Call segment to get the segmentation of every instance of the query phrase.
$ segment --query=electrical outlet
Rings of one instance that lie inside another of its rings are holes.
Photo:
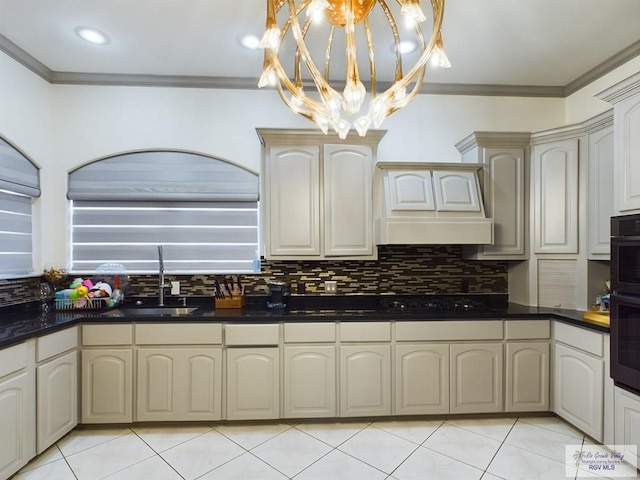
[[[337,282],[335,281],[325,281],[324,284],[324,288],[326,293],[334,294],[337,293]]]
[[[171,281],[171,294],[174,295],[180,295],[180,282],[178,281]]]

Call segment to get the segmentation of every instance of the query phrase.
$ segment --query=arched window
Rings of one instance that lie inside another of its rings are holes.
[[[32,210],[33,198],[40,196],[39,181],[39,170],[31,161],[6,141],[0,137],[0,277],[7,277],[24,275],[33,272]]]
[[[163,245],[165,269],[173,273],[240,273],[252,271],[252,261],[258,246],[258,174],[220,159],[186,152],[168,151],[145,151],[109,157],[81,167],[69,173],[68,197],[71,201],[71,271],[77,273],[93,273],[98,266],[105,263],[120,263],[131,273],[156,273],[158,269],[158,245]]]

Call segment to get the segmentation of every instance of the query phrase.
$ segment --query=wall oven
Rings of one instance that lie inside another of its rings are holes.
[[[610,330],[611,352],[611,375],[617,385],[640,395],[640,214],[612,217],[611,222],[611,288],[613,292],[610,299],[610,313],[611,323]]]

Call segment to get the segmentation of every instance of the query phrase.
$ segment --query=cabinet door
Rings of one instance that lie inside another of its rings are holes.
[[[615,445],[620,448],[631,445],[640,447],[640,397],[619,388],[615,388],[615,426],[614,430],[615,440]],[[640,465],[640,452],[636,451],[636,465]],[[632,451],[624,452],[626,456],[632,455]]]
[[[390,374],[390,345],[353,345],[340,347],[340,416],[345,417],[391,415]]]
[[[610,256],[610,218],[614,213],[614,170],[613,166],[614,160],[613,127],[611,126],[590,134],[588,138],[589,150],[589,213],[588,217],[589,225],[589,257],[595,259],[607,260]]]
[[[226,352],[227,416],[227,420],[268,419],[279,418],[279,392],[280,388],[279,369],[279,348],[228,348]]]
[[[640,129],[640,94],[636,94],[615,105],[614,110],[615,150],[614,183],[616,187],[617,212],[621,215],[640,212],[640,139],[637,133]],[[639,93],[637,80],[634,88]]]
[[[270,148],[265,167],[267,207],[266,228],[269,254],[279,256],[293,255],[300,256],[320,256],[320,173],[319,146],[294,147],[275,146]]]
[[[219,420],[221,416],[221,360],[222,356],[220,348],[140,348],[138,352],[137,404],[136,421],[154,421]]]
[[[494,243],[490,245],[483,245],[481,253],[485,258],[498,259],[518,259],[525,258],[527,253],[526,246],[525,182],[526,174],[525,148],[502,149],[496,148],[485,148],[484,153],[484,160],[486,167],[484,174],[484,204],[487,217],[492,218],[494,223]]]
[[[537,145],[533,149],[534,207],[535,253],[578,253],[578,139],[572,139]]]
[[[336,417],[336,351],[335,346],[292,346],[284,348],[284,417],[289,418],[303,418]]]
[[[503,366],[503,351],[502,344],[452,344],[450,348],[451,362],[451,413],[474,413],[499,412],[503,410],[502,394],[503,388],[502,378]]]
[[[506,343],[506,411],[522,412],[543,411],[549,411],[549,342],[540,342],[538,343]]]
[[[424,344],[414,345],[398,344],[395,348],[395,404],[396,414],[436,414],[449,413],[449,346],[444,344]]]
[[[133,355],[131,349],[98,349],[94,350],[83,350],[82,355],[82,408],[81,419],[82,423],[131,423],[133,419],[133,396],[132,391]]]
[[[37,366],[37,454],[41,453],[76,426],[78,422],[78,394],[78,373],[77,353],[75,350],[58,358]]]
[[[436,201],[436,208],[438,211],[463,212],[477,212],[481,209],[479,201],[478,188],[475,172],[467,171],[433,171],[434,192]]]
[[[388,207],[391,212],[416,211],[435,211],[435,201],[433,191],[433,186],[430,170],[393,170],[389,169],[387,173],[385,181],[386,196],[388,200]]]
[[[555,344],[555,351],[554,412],[596,440],[601,442],[603,433],[603,360],[561,344]]]
[[[0,382],[0,424],[1,428],[0,441],[0,478],[6,479],[27,463],[29,459],[35,455],[35,449],[29,443],[34,440],[35,432],[30,432],[31,420],[36,414],[29,408],[34,404],[28,398],[33,395],[32,376],[27,371]]]
[[[369,146],[324,145],[323,166],[324,224],[324,255],[328,256],[373,255],[372,180],[372,152]]]

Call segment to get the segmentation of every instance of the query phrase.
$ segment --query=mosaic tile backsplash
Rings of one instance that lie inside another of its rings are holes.
[[[262,274],[242,275],[247,294],[268,294],[267,283],[272,280],[284,281],[290,284],[292,294],[324,294],[324,280],[335,280],[337,284],[337,293],[341,295],[358,294],[376,295],[383,294],[411,295],[416,294],[493,293],[508,293],[507,261],[481,261],[467,260],[462,257],[462,247],[457,245],[417,246],[379,246],[378,260],[365,261],[353,260],[309,261],[262,261]],[[0,307],[35,299],[39,278],[13,280],[0,280]],[[175,275],[167,274],[167,281],[181,281],[181,295],[213,295],[214,275]],[[157,296],[158,277],[153,275],[131,275],[130,294],[145,296]]]

